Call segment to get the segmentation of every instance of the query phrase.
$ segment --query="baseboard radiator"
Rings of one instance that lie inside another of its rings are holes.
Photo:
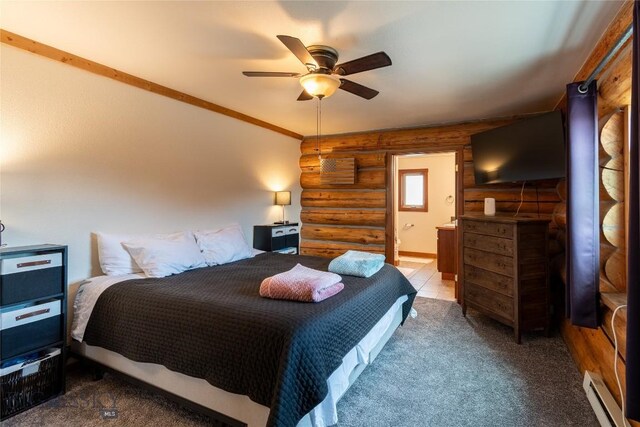
[[[600,375],[589,371],[585,371],[583,386],[589,401],[594,411],[599,422],[602,427],[631,427],[627,420],[622,415],[621,410],[617,403],[604,383]]]

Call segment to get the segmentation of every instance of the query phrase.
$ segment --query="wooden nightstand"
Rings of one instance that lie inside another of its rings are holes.
[[[270,252],[277,252],[291,254],[299,254],[299,223],[291,223],[289,224],[280,224],[258,225],[254,225],[253,248]]]
[[[67,247],[55,245],[39,245],[0,249],[0,311],[2,319],[0,326],[0,418],[3,420],[64,393],[65,388],[66,332],[67,291]]]

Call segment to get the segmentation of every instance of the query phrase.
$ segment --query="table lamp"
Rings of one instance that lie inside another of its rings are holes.
[[[274,205],[282,205],[282,221],[278,221],[274,224],[286,224],[289,222],[285,220],[285,205],[291,205],[291,191],[279,191],[275,193],[275,200]]]

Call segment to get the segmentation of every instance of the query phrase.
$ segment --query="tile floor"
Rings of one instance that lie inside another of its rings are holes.
[[[429,259],[400,256],[400,262],[399,266],[403,269],[405,274],[414,287],[418,290],[417,296],[444,300],[451,301],[455,301],[455,296],[454,281],[442,279],[441,274],[437,270],[437,263],[435,259]],[[407,269],[413,269],[410,273]]]

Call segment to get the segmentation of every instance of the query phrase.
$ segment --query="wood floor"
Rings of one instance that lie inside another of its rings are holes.
[[[434,259],[425,259],[401,256],[399,265],[411,283],[418,291],[417,296],[437,299],[449,301],[455,301],[454,281],[448,280],[442,280],[441,273],[437,272],[437,261]],[[405,269],[413,269],[413,271],[409,271]]]

